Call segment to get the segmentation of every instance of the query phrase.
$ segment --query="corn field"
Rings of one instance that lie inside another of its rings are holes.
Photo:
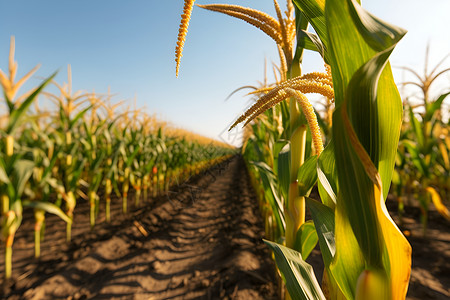
[[[113,194],[121,198],[123,213],[127,213],[130,201],[136,207],[147,205],[151,198],[168,191],[171,182],[181,182],[225,159],[233,152],[232,148],[183,130],[167,127],[162,122],[138,109],[130,109],[117,113],[120,104],[111,104],[107,96],[72,91],[70,65],[68,69],[68,83],[61,85],[53,81],[54,73],[39,86],[17,97],[19,88],[38,68],[31,70],[26,76],[15,82],[17,64],[14,60],[14,37],[11,41],[8,73],[0,72],[5,105],[8,113],[1,117],[0,191],[2,202],[2,234],[5,250],[5,279],[11,276],[12,249],[15,233],[21,228],[23,208],[32,208],[34,212],[35,257],[40,257],[40,241],[44,234],[46,213],[55,214],[66,222],[66,240],[70,241],[75,207],[80,200],[89,201],[90,226],[94,228],[99,210],[100,201],[105,201],[106,221],[110,221],[110,202]],[[46,96],[56,105],[53,111],[40,110],[37,98]],[[58,95],[45,92],[45,86],[53,84],[61,91]],[[132,200],[128,196],[130,191],[134,191]],[[34,104],[35,110],[29,109]]]
[[[423,72],[404,66],[398,67],[415,79],[398,82],[389,58],[408,30],[386,22],[370,13],[356,0],[287,0],[285,9],[273,0],[275,16],[251,8],[230,4],[195,4],[195,0],[184,0],[175,50],[175,77],[183,77],[182,48],[190,41],[187,33],[193,11],[206,10],[244,21],[263,32],[277,47],[280,62],[273,64],[274,82],[268,83],[267,77],[257,86],[246,85],[234,90],[253,89],[246,96],[252,103],[228,129],[242,128],[243,138],[239,148],[177,128],[135,106],[112,101],[113,95],[72,90],[71,66],[67,66],[67,83],[55,82],[55,73],[42,80],[41,84],[25,92],[20,89],[39,67],[35,67],[20,79],[16,80],[15,39],[11,36],[8,70],[0,70],[0,83],[3,89],[0,122],[0,189],[4,282],[14,280],[13,248],[16,236],[23,230],[35,229],[23,235],[33,235],[35,265],[46,265],[48,254],[41,260],[41,246],[45,237],[48,215],[54,215],[64,222],[65,244],[75,247],[83,237],[71,233],[81,205],[88,207],[86,218],[91,233],[112,223],[118,231],[93,242],[95,248],[126,235],[128,254],[115,260],[81,248],[71,253],[87,253],[87,258],[122,266],[117,274],[107,267],[84,274],[86,281],[70,276],[67,281],[85,282],[70,291],[72,299],[94,299],[101,296],[122,299],[354,299],[358,300],[444,298],[450,295],[448,275],[442,275],[448,268],[450,168],[450,150],[448,88],[436,97],[433,83],[449,74],[450,68],[444,68],[448,55],[430,70],[428,47]],[[38,293],[36,282],[47,283],[30,271],[24,274],[36,290],[28,289],[25,298],[67,297],[67,293],[54,291],[54,284]],[[441,277],[430,283],[420,275],[424,268],[417,257],[427,260],[435,250],[435,263],[441,265]],[[126,227],[112,216],[111,210],[118,200],[125,225],[131,219],[140,237],[134,241]],[[305,55],[308,51],[317,53],[323,60],[315,72],[303,73]],[[102,292],[103,285],[97,277],[105,279],[105,286],[122,285],[127,293]],[[17,295],[27,290],[26,284],[14,283],[21,287],[15,292],[2,291],[2,295]],[[128,276],[135,281],[123,283],[124,273],[133,267],[139,270]],[[416,89],[415,97],[404,95],[405,88]],[[257,209],[258,223],[250,212],[253,204]],[[139,248],[140,259],[134,257],[133,247]],[[311,101],[311,94],[320,95],[319,101]],[[259,287],[249,292],[244,287],[255,286]]]

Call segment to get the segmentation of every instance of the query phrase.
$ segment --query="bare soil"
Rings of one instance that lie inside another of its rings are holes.
[[[108,224],[104,221],[104,215],[100,214],[97,226],[91,232],[89,224],[87,203],[80,203],[77,208],[71,244],[65,242],[65,223],[48,214],[46,237],[42,247],[40,259],[33,259],[33,224],[25,222],[18,232],[13,250],[13,279],[3,283],[3,297],[9,299],[277,299],[277,290],[274,267],[270,252],[263,242],[262,222],[255,197],[251,188],[242,158],[236,157],[192,179],[187,183],[175,185],[167,195],[163,195],[126,215],[121,214],[121,202],[117,198],[112,208],[112,222]]]
[[[174,184],[169,193],[150,200],[138,208],[133,208],[133,196],[128,200],[132,211],[124,216],[121,211],[121,199],[113,199],[111,223],[106,223],[102,207],[94,230],[89,229],[89,205],[81,200],[76,209],[72,243],[65,243],[65,224],[55,216],[47,215],[46,240],[42,242],[41,259],[34,259],[34,237],[31,211],[25,211],[25,220],[17,234],[13,249],[13,279],[1,282],[0,296],[4,299],[219,299],[279,299],[280,289],[269,250],[263,243],[262,221],[242,158],[234,158],[191,179],[186,183]],[[407,206],[401,222],[398,216],[396,203],[389,197],[387,203],[392,216],[407,237],[413,248],[413,266],[407,300],[436,299],[450,299],[450,224],[433,210],[430,211],[427,235],[423,236],[420,220],[420,209],[413,205]],[[312,264],[319,281],[322,277],[323,263],[317,246],[307,261]],[[3,266],[3,248],[0,252],[0,266]],[[3,277],[3,267],[0,276]]]
[[[397,204],[394,200],[388,198],[387,204],[393,218],[405,235],[412,246],[412,270],[407,299],[412,300],[434,299],[445,300],[450,299],[450,222],[445,219],[430,205],[430,209],[428,217],[428,224],[425,236],[423,233],[423,227],[420,222],[420,217],[421,213],[418,204],[413,202],[409,205],[405,206],[405,210],[402,219],[399,218]]]

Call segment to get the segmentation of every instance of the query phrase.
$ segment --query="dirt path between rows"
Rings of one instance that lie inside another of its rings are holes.
[[[13,280],[3,284],[5,298],[12,299],[276,299],[277,289],[273,263],[268,248],[262,243],[263,233],[261,219],[245,168],[243,160],[238,156],[222,165],[172,189],[168,195],[162,196],[153,203],[124,216],[120,212],[120,201],[113,206],[113,222],[109,224],[103,222],[90,232],[86,203],[80,203],[76,213],[73,242],[68,245],[64,242],[64,223],[49,215],[45,240],[42,245],[42,256],[40,260],[33,259],[33,235],[31,223],[25,223],[18,234],[14,247]],[[99,221],[104,217],[100,214]]]

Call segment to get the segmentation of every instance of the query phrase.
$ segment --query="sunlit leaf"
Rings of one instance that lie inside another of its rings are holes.
[[[325,300],[325,297],[315,276],[312,267],[302,259],[302,257],[300,253],[294,250],[273,242],[267,241],[263,241],[274,251],[276,263],[282,273],[288,290],[290,295],[291,299],[296,300]]]

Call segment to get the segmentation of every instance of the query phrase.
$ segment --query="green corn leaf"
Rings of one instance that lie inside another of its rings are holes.
[[[277,163],[278,171],[278,179],[280,187],[280,189],[283,195],[284,199],[286,199],[288,193],[290,181],[290,145],[288,144],[287,143],[279,153],[278,156],[278,165]]]
[[[74,126],[80,118],[82,118],[84,114],[86,114],[93,106],[94,105],[90,105],[76,114],[74,118],[69,122],[69,129],[73,128]]]
[[[338,182],[337,173],[335,165],[334,146],[334,142],[335,141],[331,140],[319,157],[317,164],[318,190],[322,201],[325,205],[333,209],[335,208],[338,191]]]
[[[28,109],[29,107],[40,93],[51,80],[56,76],[56,72],[53,74],[44,81],[40,86],[35,89],[33,93],[29,96],[21,103],[19,107],[11,111],[6,131],[7,134],[12,134],[19,124],[21,119]]]
[[[318,240],[318,236],[313,222],[314,221],[310,220],[302,224],[297,232],[295,242],[293,249],[301,253],[303,259],[306,260],[310,254],[317,244]]]
[[[312,156],[305,160],[305,161],[298,170],[298,174],[297,178],[298,182],[299,196],[307,196],[317,180],[317,156]]]
[[[328,49],[328,36],[325,23],[325,0],[293,0],[293,1],[297,8],[301,11],[308,21],[313,27],[320,39],[323,46],[324,52],[324,57],[327,57],[327,53],[326,49]]]
[[[422,149],[425,147],[424,141],[425,141],[423,132],[421,124],[415,115],[411,107],[409,107],[409,116],[410,120],[415,136],[417,142],[419,147]]]
[[[276,187],[277,185],[276,178],[271,169],[266,163],[262,162],[258,162],[250,161],[249,163],[257,168],[262,181],[262,183],[265,193],[265,197],[270,205],[276,221],[277,226],[280,232],[284,234],[286,223],[285,225],[284,211],[284,207],[282,202],[278,194]]]
[[[14,186],[16,193],[15,193],[17,198],[21,197],[22,194],[24,190],[26,184],[32,174],[34,166],[34,162],[24,159],[20,159],[16,161],[15,161],[13,166],[12,183]]]
[[[2,182],[4,184],[9,184],[10,182],[9,178],[6,171],[6,165],[2,155],[0,155],[0,182]]]
[[[334,211],[330,208],[311,198],[306,198],[306,204],[310,211],[314,222],[323,259],[324,263],[327,268],[331,265],[333,259],[336,252],[335,237],[335,216]]]
[[[328,57],[326,57],[327,52],[322,42],[318,36],[317,34],[312,33],[305,30],[302,30],[297,33],[298,39],[297,38],[298,43],[297,45],[305,49],[317,52],[320,54],[326,63],[328,62]]]
[[[278,160],[280,152],[284,149],[283,148],[290,142],[287,140],[282,139],[277,141],[276,141],[273,147],[273,151],[274,163],[273,168],[276,173],[277,177],[278,175],[278,170],[279,172],[278,164]]]
[[[412,141],[408,140],[402,140],[400,144],[404,145],[411,157],[411,160],[413,164],[419,172],[419,173],[424,175],[427,179],[430,175],[430,169],[424,158],[421,154],[420,149],[421,148],[417,146],[417,144]]]
[[[47,212],[55,215],[59,217],[67,223],[72,223],[72,221],[59,207],[52,203],[48,202],[28,201],[23,201],[23,206],[39,209],[43,210]]]
[[[311,266],[303,260],[300,253],[292,249],[286,247],[279,244],[264,240],[264,241],[274,252],[276,263],[283,276],[290,295],[291,299],[296,300],[325,300],[325,297],[316,278]]]
[[[330,132],[330,129],[328,125],[317,110],[315,110],[315,113],[319,126],[322,130],[325,136],[328,136]]]
[[[294,55],[293,60],[288,71],[288,76],[291,78],[295,77],[301,74],[301,69],[300,65],[303,57],[304,49],[301,45],[302,44],[301,37],[297,34],[297,46]],[[308,21],[304,14],[300,11],[298,7],[295,7],[295,23],[297,32],[298,33],[302,30],[306,30],[308,26]],[[281,108],[283,115],[284,124],[286,124],[285,131],[290,133],[295,130],[290,126],[290,119],[289,121],[290,112],[289,105],[283,100]]]
[[[399,42],[406,33],[404,29],[391,24],[389,24],[373,15],[363,9],[358,1],[354,0],[347,0],[349,4],[349,11],[356,28],[363,39],[372,49],[378,52],[381,52],[393,46]]]
[[[140,149],[140,145],[136,145],[138,146],[131,152],[130,156],[126,157],[126,164],[129,168],[131,166],[134,160]]]
[[[450,92],[440,95],[434,102],[428,104],[428,108],[427,106],[426,111],[424,118],[424,120],[425,122],[431,120],[435,112],[441,108],[442,104],[445,99],[450,93]]]

